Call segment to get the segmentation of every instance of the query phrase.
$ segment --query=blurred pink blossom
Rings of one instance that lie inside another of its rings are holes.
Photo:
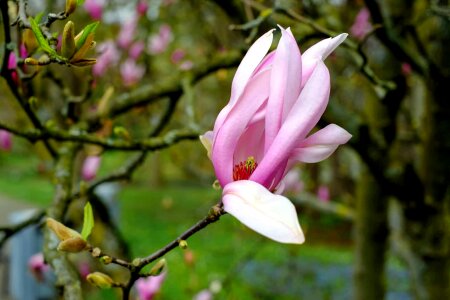
[[[369,10],[365,7],[359,11],[351,28],[350,29],[351,34],[357,39],[361,39],[370,31],[372,27],[370,23],[370,14]]]
[[[17,58],[14,52],[10,52],[10,54],[8,58],[8,62],[7,69],[10,70],[11,70],[11,77],[16,84],[18,83],[18,79],[17,68]]]
[[[35,278],[39,281],[43,281],[44,279],[44,273],[48,271],[49,270],[49,266],[45,263],[43,253],[41,252],[42,253],[37,253],[30,257],[28,261],[28,267],[31,272]]]
[[[324,185],[320,185],[317,191],[317,196],[320,201],[326,203],[330,201],[330,194],[328,186]]]
[[[97,48],[100,54],[97,58],[97,63],[94,65],[92,70],[94,75],[99,77],[103,75],[111,65],[117,64],[120,58],[120,54],[115,44],[112,40],[110,40],[100,44]]]
[[[402,63],[401,68],[402,74],[406,76],[410,75],[412,73],[412,69],[410,64],[408,63]]]
[[[205,289],[203,290],[202,290],[193,297],[193,300],[211,300],[213,299],[213,295],[211,291],[209,289]]]
[[[129,19],[122,25],[122,26],[117,39],[117,44],[122,48],[128,48],[132,43],[135,36],[135,34],[137,26],[137,18],[133,17]]]
[[[89,181],[95,178],[101,161],[101,157],[96,155],[90,155],[85,158],[82,168],[82,176],[83,180],[88,181]]]
[[[86,278],[86,276],[90,274],[92,272],[90,266],[88,262],[82,261],[78,266],[78,270],[80,274],[81,278]]]
[[[0,129],[0,149],[7,151],[10,151],[12,148],[12,138],[11,133],[5,130]]]
[[[134,43],[133,43],[130,48],[129,51],[129,55],[131,59],[137,60],[142,53],[145,49],[145,43],[142,41],[138,41]]]
[[[84,8],[91,18],[95,20],[100,20],[102,17],[103,9],[107,1],[103,0],[86,0],[84,3]]]
[[[145,68],[142,66],[137,64],[135,60],[131,59],[127,59],[126,61],[121,64],[120,71],[122,79],[124,85],[128,87],[133,85],[137,83],[143,76],[145,72]]]
[[[19,48],[19,54],[21,58],[26,58],[28,55],[26,48],[24,43],[22,43]]]
[[[304,184],[300,177],[300,172],[296,169],[291,169],[286,175],[283,181],[284,187],[284,193],[297,194],[298,194],[302,192],[304,188]]]
[[[167,271],[164,271],[164,272],[157,276],[152,276],[145,278],[141,278],[136,282],[136,286],[138,294],[139,299],[142,300],[150,300],[154,299],[155,295],[159,292],[164,281],[166,276]]]
[[[192,61],[188,60],[185,61],[181,64],[179,68],[182,70],[186,71],[192,69],[192,68],[194,65]]]
[[[136,8],[137,13],[141,16],[147,15],[146,14],[149,7],[148,2],[144,0],[140,0],[137,5]]]
[[[150,54],[159,54],[164,52],[168,46],[172,38],[172,33],[171,28],[169,25],[165,24],[160,27],[158,34],[154,35],[151,36],[149,40],[149,46],[148,44]]]
[[[176,64],[181,62],[182,60],[185,56],[185,51],[182,49],[177,49],[172,53],[171,58],[172,63]]]

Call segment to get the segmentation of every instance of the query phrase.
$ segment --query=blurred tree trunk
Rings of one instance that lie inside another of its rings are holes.
[[[386,200],[383,196],[379,185],[368,171],[364,170],[361,175],[357,185],[356,200],[355,229],[355,253],[354,276],[354,299],[375,300],[379,300],[384,298],[385,290],[385,278],[384,273],[385,259],[385,255],[387,244],[387,204]]]

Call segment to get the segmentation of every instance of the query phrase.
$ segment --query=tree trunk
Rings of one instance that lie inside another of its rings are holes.
[[[384,298],[385,290],[385,277],[384,273],[385,259],[385,255],[387,244],[387,205],[385,197],[382,195],[380,187],[369,172],[366,169],[361,175],[357,184],[356,201],[355,228],[355,255],[354,278],[354,300],[379,300]]]

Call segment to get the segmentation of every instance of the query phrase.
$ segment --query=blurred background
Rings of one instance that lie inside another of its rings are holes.
[[[186,250],[177,249],[166,255],[168,267],[155,299],[450,299],[449,190],[450,107],[447,87],[450,82],[450,9],[448,1],[404,0],[367,1],[355,0],[266,1],[260,0],[159,0],[123,1],[85,0],[69,18],[75,25],[76,33],[95,20],[100,21],[95,34],[96,47],[89,54],[98,61],[94,66],[79,67],[59,65],[31,66],[23,64],[24,57],[41,57],[23,30],[11,26],[12,50],[17,55],[17,64],[7,70],[16,73],[8,80],[0,79],[0,122],[20,129],[33,127],[13,91],[17,88],[46,128],[74,130],[88,126],[90,133],[101,138],[130,140],[162,135],[183,127],[201,133],[211,129],[218,113],[229,100],[231,81],[242,56],[255,39],[276,26],[290,27],[302,52],[319,40],[345,32],[349,33],[349,39],[328,57],[326,64],[331,73],[331,101],[319,126],[335,123],[351,132],[353,139],[322,163],[301,165],[290,174],[286,194],[296,206],[306,238],[305,244],[298,246],[278,244],[259,236],[228,215],[190,239]],[[213,189],[214,171],[201,143],[192,137],[166,149],[150,152],[126,151],[86,146],[74,157],[73,180],[79,191],[127,167],[128,175],[96,185],[86,196],[72,201],[64,219],[73,227],[80,226],[84,197],[95,198],[96,225],[91,240],[119,256],[131,258],[145,256],[162,247],[204,216],[220,197],[220,192]],[[51,206],[58,174],[48,148],[41,142],[33,143],[0,129],[0,225],[3,233],[0,266],[0,299],[52,299],[57,296],[51,286],[55,276],[42,264],[33,265],[29,257],[43,250],[39,223],[20,231],[10,239],[5,228],[26,218],[30,210],[38,212]],[[118,267],[98,265],[89,255],[75,255],[71,258],[79,273],[87,300],[119,298],[114,290],[99,290],[88,285],[82,275],[100,269],[118,278],[127,277]],[[65,1],[4,1],[8,4],[10,23],[18,16],[18,4],[28,2],[27,13],[32,16],[64,10]],[[57,40],[67,20],[52,23],[51,30]],[[6,37],[3,30],[0,34],[0,57],[4,58]],[[27,288],[42,298],[20,294]],[[54,148],[59,149],[64,141],[51,141]],[[121,105],[130,99],[134,101],[131,106]],[[144,297],[135,290],[132,298]],[[16,282],[34,282],[26,287]],[[19,254],[23,246],[31,251]]]

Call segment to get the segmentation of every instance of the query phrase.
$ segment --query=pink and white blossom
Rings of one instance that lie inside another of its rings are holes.
[[[137,28],[137,19],[136,17],[132,17],[126,21],[122,24],[121,29],[118,35],[117,42],[118,46],[122,48],[128,48],[132,43],[135,37],[135,33]]]
[[[286,174],[297,163],[314,163],[324,160],[332,154],[338,146],[347,142],[352,136],[345,130],[333,123],[314,133],[310,134],[324,112],[328,103],[330,88],[330,77],[329,72],[323,61],[335,48],[345,40],[347,33],[323,40],[314,45],[301,55],[295,39],[290,30],[281,28],[282,36],[276,50],[267,54],[273,39],[272,30],[266,33],[251,46],[237,70],[232,84],[230,101],[217,116],[213,131],[206,132],[200,139],[207,149],[215,170],[216,177],[223,188],[222,199],[224,210],[255,231],[278,242],[299,244],[304,242],[304,236],[299,224],[296,209],[289,199],[277,193]]]
[[[128,87],[132,86],[139,82],[139,81],[143,76],[145,72],[145,68],[141,65],[137,64],[135,60],[129,58],[122,63],[120,67],[120,71],[123,84]]]
[[[142,41],[137,41],[132,44],[129,50],[129,57],[135,60],[137,60],[143,52],[145,49],[145,43]]]
[[[139,300],[150,300],[154,299],[155,295],[159,292],[165,279],[167,271],[165,271],[159,275],[155,276],[151,276],[146,278],[142,278],[138,279],[136,283],[136,287],[138,294]]]
[[[30,271],[33,275],[38,281],[43,281],[45,276],[45,273],[50,270],[50,268],[45,262],[44,257],[42,252],[33,255],[29,258],[28,263],[28,267]]]
[[[360,10],[355,18],[354,22],[350,29],[350,31],[351,35],[358,39],[363,39],[365,36],[372,28],[370,21],[370,14],[369,10],[365,7]]]
[[[98,77],[103,76],[110,67],[118,63],[120,57],[120,53],[115,44],[113,40],[109,40],[104,42],[97,46],[97,49],[100,54],[97,58],[97,61],[92,70],[94,75]]]
[[[148,49],[150,54],[159,54],[164,52],[167,48],[172,39],[172,33],[171,28],[169,25],[165,24],[160,27],[158,34],[154,35],[150,37],[148,45]]]
[[[96,177],[98,169],[100,165],[101,159],[101,157],[97,155],[90,155],[85,158],[85,159],[83,163],[82,170],[82,176],[83,180],[88,181],[92,180]]]
[[[327,203],[330,201],[330,194],[328,186],[324,185],[320,185],[317,191],[317,196],[319,200],[319,201]]]

